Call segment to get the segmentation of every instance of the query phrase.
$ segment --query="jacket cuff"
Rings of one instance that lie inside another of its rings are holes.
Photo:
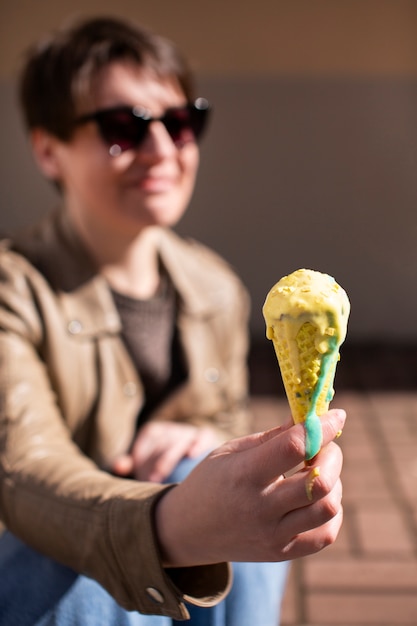
[[[122,585],[118,585],[118,589],[109,589],[117,601],[128,610],[134,610],[151,615],[164,615],[179,620],[189,619],[189,614],[184,602],[204,607],[213,606],[222,600],[230,590],[232,578],[230,564],[224,563],[184,568],[162,568],[155,530],[153,511],[157,500],[174,485],[163,486],[150,483],[147,487],[147,494],[144,500],[144,483],[140,483],[141,507],[132,493],[132,499],[126,499],[126,493],[123,500],[114,502],[110,515],[109,528],[110,542],[113,549],[114,558],[119,564]],[[128,518],[135,521],[134,525],[125,523]],[[132,528],[137,529],[133,535]]]
[[[227,596],[232,584],[232,569],[230,563],[219,563],[210,565],[185,568],[172,568],[165,570],[177,588],[181,592],[183,599],[192,604],[202,607],[211,607],[217,604]]]

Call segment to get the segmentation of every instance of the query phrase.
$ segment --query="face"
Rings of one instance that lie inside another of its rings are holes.
[[[55,140],[53,153],[56,176],[60,181],[67,207],[74,218],[74,222],[91,234],[97,229],[102,233],[106,230],[114,236],[118,233],[127,236],[133,236],[144,228],[155,225],[172,226],[181,218],[185,211],[193,191],[199,160],[199,150],[194,140],[179,146],[175,145],[162,122],[156,121],[149,124],[148,131],[143,141],[138,147],[127,150],[116,156],[110,156],[109,146],[105,144],[94,121],[78,126],[70,142],[66,143]],[[123,105],[131,107],[138,105],[148,110],[152,117],[160,117],[169,108],[185,105],[186,99],[180,88],[172,81],[161,82],[131,66],[115,63],[103,70],[98,79],[89,106],[81,114]]]

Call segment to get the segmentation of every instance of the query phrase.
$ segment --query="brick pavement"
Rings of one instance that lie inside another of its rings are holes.
[[[341,533],[335,544],[320,553],[294,562],[292,566],[283,608],[282,626],[417,626],[417,391],[349,391],[344,389],[336,395],[333,404],[347,409],[348,419],[342,436],[339,441],[344,453],[344,467],[343,471],[345,519]],[[267,428],[288,417],[287,401],[283,397],[254,396],[253,405],[259,428]]]

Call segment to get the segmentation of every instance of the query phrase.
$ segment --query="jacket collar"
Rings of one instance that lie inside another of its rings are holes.
[[[74,228],[65,210],[59,209],[45,219],[28,233],[17,240],[14,247],[28,258],[46,278],[54,291],[58,294],[61,301],[67,326],[81,336],[106,332],[119,332],[121,327],[120,319],[107,283],[97,272],[93,261]],[[161,260],[169,275],[179,296],[180,307],[186,314],[201,317],[209,317],[223,305],[227,295],[219,283],[218,276],[219,269],[218,265],[206,262],[206,256],[212,254],[202,246],[190,240],[184,240],[169,229],[161,229],[159,242],[159,252]]]
[[[164,229],[161,232],[159,251],[162,262],[167,270],[180,297],[182,308],[190,315],[201,317],[209,317],[224,307],[229,297],[226,291],[228,283],[221,279],[227,265],[215,255],[212,251],[191,239],[183,239],[170,230]]]

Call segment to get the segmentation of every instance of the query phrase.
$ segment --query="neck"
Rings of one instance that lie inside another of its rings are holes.
[[[158,254],[159,228],[145,228],[122,252],[115,260],[102,263],[100,271],[114,290],[129,296],[144,299],[152,297],[157,291],[160,281]]]
[[[158,244],[161,230],[155,226],[149,226],[141,230],[133,236],[120,237],[116,236],[110,237],[108,232],[102,233],[94,231],[94,237],[90,236],[88,229],[78,228],[79,233],[96,263],[99,273],[105,277],[109,284],[114,290],[129,296],[144,299],[152,297],[158,289],[160,278],[158,256]]]
[[[160,278],[158,256],[158,251],[161,228],[154,225],[144,225],[133,231],[131,227],[124,230],[116,227],[112,231],[108,220],[89,219],[89,214],[75,203],[71,204],[71,199],[67,198],[68,210],[75,227],[94,260],[99,273],[105,277],[109,284],[114,290],[129,296],[144,299],[152,297],[158,289]]]

